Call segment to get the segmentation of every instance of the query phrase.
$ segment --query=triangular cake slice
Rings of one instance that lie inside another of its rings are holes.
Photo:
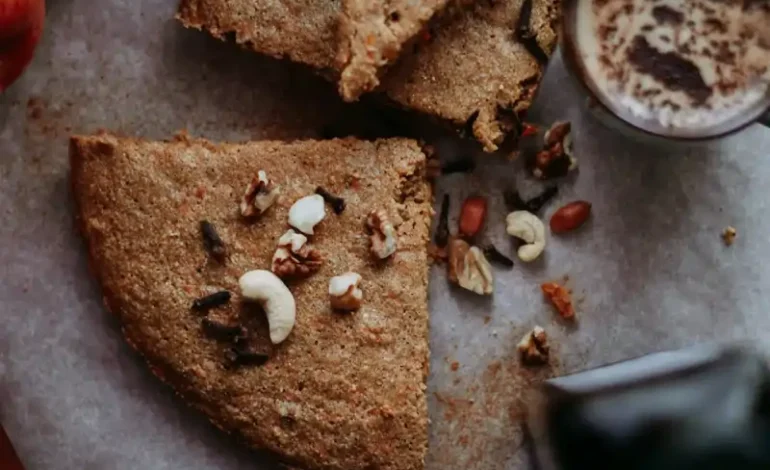
[[[530,107],[545,70],[547,59],[556,47],[561,0],[496,0],[474,2],[456,13],[441,15],[423,39],[419,38],[402,53],[400,59],[382,78],[378,89],[399,106],[439,118],[460,128],[468,128],[488,153],[497,150],[506,137],[515,132],[519,120]],[[236,41],[258,52],[277,57],[286,57],[321,70],[325,76],[339,80],[340,70],[336,47],[343,1],[283,0],[256,3],[248,0],[181,0],[177,18],[187,27],[206,30],[218,38],[224,38],[226,33],[233,33]]]
[[[447,6],[450,0],[342,0],[342,8],[339,25],[339,37],[338,66],[341,71],[339,90],[342,97],[349,101],[357,99],[362,93],[372,91],[379,83],[379,77],[388,65],[394,63],[399,56],[404,45],[421,32],[431,18]]]
[[[170,142],[152,142],[103,134],[71,138],[72,182],[80,227],[86,240],[92,272],[101,284],[106,307],[119,318],[126,339],[145,358],[154,373],[177,391],[184,401],[204,412],[215,425],[279,456],[288,463],[310,469],[422,469],[427,443],[426,375],[428,371],[427,246],[432,197],[424,176],[426,157],[414,141],[399,138],[376,141],[343,140],[220,144],[180,137]],[[287,213],[295,201],[316,191],[319,186],[345,200],[345,208],[339,215],[327,204],[325,218],[308,238],[320,255],[320,269],[307,277],[286,282],[296,301],[296,324],[286,340],[272,345],[262,308],[241,298],[238,281],[246,271],[270,268],[278,239],[288,230]],[[280,198],[258,218],[244,219],[239,206],[245,188],[261,170],[280,189]],[[363,300],[359,310],[345,314],[330,308],[329,278],[350,271],[360,273]],[[383,261],[372,254],[365,220],[373,210],[388,215],[396,232],[397,252]],[[196,299],[225,290],[232,294],[230,301],[206,311],[191,308]],[[201,234],[201,221],[207,221],[219,236],[225,250],[207,250]],[[237,338],[227,337],[238,327]]]

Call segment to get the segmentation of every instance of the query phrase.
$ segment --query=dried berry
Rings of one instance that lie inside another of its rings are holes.
[[[504,255],[492,245],[488,245],[483,250],[486,257],[490,262],[496,263],[509,268],[513,267],[515,263],[511,259]]]
[[[520,132],[521,137],[527,137],[536,135],[538,132],[538,127],[530,123],[524,122],[521,126],[521,134]]]
[[[219,291],[193,301],[192,309],[200,312],[223,305],[230,301],[231,297],[231,293],[228,291]]]
[[[584,224],[590,215],[592,205],[585,201],[575,201],[564,206],[555,212],[551,218],[550,223],[550,228],[553,233],[561,233],[573,230]]]
[[[472,238],[476,236],[483,226],[485,220],[487,209],[487,203],[485,198],[481,197],[469,197],[464,202],[461,210],[459,222],[459,231],[460,235],[466,238]]]
[[[231,341],[238,337],[244,336],[246,332],[244,327],[240,325],[229,325],[212,320],[208,318],[204,318],[201,323],[204,332],[209,336],[216,339]]]
[[[571,297],[569,290],[555,282],[549,282],[541,284],[541,289],[545,296],[549,299],[556,309],[561,317],[567,319],[574,319],[575,313]]]
[[[448,222],[450,199],[448,194],[445,194],[443,198],[436,230],[434,237],[434,242],[440,249],[447,245],[449,238],[449,233]]]
[[[330,193],[321,186],[317,187],[315,193],[323,197],[326,202],[330,204],[335,214],[341,214],[344,210],[346,206],[346,203],[344,199]]]
[[[221,262],[224,261],[226,254],[226,249],[222,240],[211,222],[204,220],[200,222],[200,228],[206,250],[216,259]]]

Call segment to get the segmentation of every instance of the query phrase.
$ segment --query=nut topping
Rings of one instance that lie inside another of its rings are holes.
[[[296,201],[292,206],[289,211],[288,217],[290,225],[301,232],[308,235],[313,235],[314,231],[314,227],[324,219],[326,214],[324,203],[324,199],[321,195],[314,194],[302,198]]]
[[[259,216],[272,206],[275,202],[280,194],[280,186],[274,184],[267,176],[266,171],[260,170],[248,186],[245,191],[240,204],[240,212],[243,217],[251,218]]]
[[[545,135],[545,148],[537,154],[532,165],[532,173],[536,178],[543,179],[548,179],[562,177],[566,175],[577,167],[577,161],[573,155],[571,133],[571,124],[568,122],[555,122]]]
[[[553,233],[562,233],[574,230],[580,227],[586,222],[590,215],[592,206],[591,203],[584,201],[575,201],[558,209],[552,216],[550,220],[550,228]]]
[[[549,354],[549,347],[547,343],[547,336],[543,328],[539,326],[535,326],[531,331],[524,335],[517,347],[523,362],[528,365],[541,365],[548,362]]]
[[[307,243],[307,237],[290,229],[278,239],[278,246],[272,260],[272,272],[282,279],[295,277],[296,278],[308,276],[318,271],[322,264],[322,258],[320,252]]]
[[[490,264],[485,257],[481,249],[470,245],[462,239],[455,238],[449,241],[449,260],[448,265],[450,281],[458,285],[463,288],[480,295],[489,295],[493,293],[494,287],[494,280]]]
[[[487,203],[485,198],[476,196],[467,198],[464,202],[461,211],[459,219],[459,233],[467,239],[471,239],[477,235],[484,225],[487,209]]]
[[[377,211],[373,211],[367,216],[366,225],[370,232],[370,250],[374,256],[380,259],[384,259],[394,254],[397,248],[396,231],[387,214],[383,209]]]
[[[535,215],[527,211],[513,211],[506,218],[506,230],[508,234],[524,241],[526,244],[520,246],[517,253],[520,259],[525,262],[529,262],[533,261],[540,256],[544,249],[546,244],[545,237],[545,228],[543,222]]]
[[[358,310],[361,306],[363,297],[363,293],[359,286],[362,279],[360,274],[353,272],[349,272],[339,276],[331,277],[329,285],[329,292],[331,307],[336,310],[349,311]]]

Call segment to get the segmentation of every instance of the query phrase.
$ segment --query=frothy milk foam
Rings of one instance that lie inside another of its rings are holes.
[[[770,93],[770,0],[580,0],[577,13],[576,41],[586,72],[603,98],[641,119],[654,122],[663,127],[694,131],[713,128],[729,122],[752,109]]]

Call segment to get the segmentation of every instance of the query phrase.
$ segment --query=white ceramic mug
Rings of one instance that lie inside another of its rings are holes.
[[[612,128],[655,140],[704,141],[732,134],[756,122],[770,127],[770,87],[763,98],[754,102],[739,114],[720,124],[704,131],[680,129],[641,118],[626,107],[612,101],[603,93],[588,71],[586,65],[586,50],[582,49],[578,36],[578,16],[583,8],[592,8],[595,0],[563,0],[562,47],[564,61],[571,75],[587,95],[594,111],[601,119]],[[689,12],[683,12],[682,17],[686,20]],[[611,3],[616,0],[604,0],[605,4]],[[766,52],[770,56],[770,48]]]

